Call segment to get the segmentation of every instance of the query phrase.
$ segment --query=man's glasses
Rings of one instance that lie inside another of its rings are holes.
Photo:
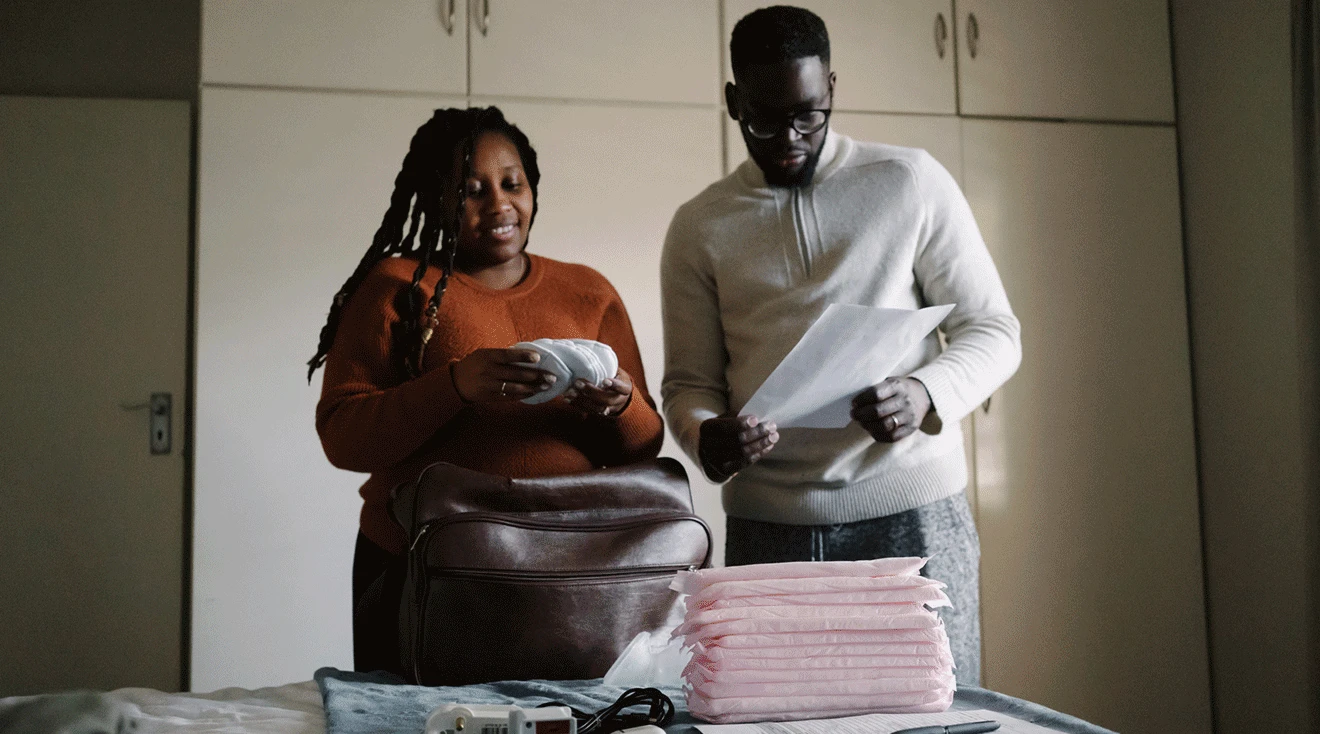
[[[792,113],[776,119],[770,119],[759,117],[746,117],[741,123],[752,137],[763,140],[773,138],[781,134],[790,126],[803,137],[820,131],[827,123],[832,110],[826,109],[817,109]]]

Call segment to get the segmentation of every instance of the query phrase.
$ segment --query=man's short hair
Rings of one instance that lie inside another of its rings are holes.
[[[750,65],[771,64],[816,56],[827,66],[830,60],[830,52],[828,34],[823,20],[811,11],[797,7],[780,5],[755,10],[738,21],[733,30],[730,44],[731,64],[735,72]]]

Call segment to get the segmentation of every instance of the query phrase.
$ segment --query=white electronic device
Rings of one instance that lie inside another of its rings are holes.
[[[537,708],[525,708],[509,705],[445,704],[432,711],[427,720],[425,734],[577,734],[577,722],[569,708],[562,706],[552,706]]]

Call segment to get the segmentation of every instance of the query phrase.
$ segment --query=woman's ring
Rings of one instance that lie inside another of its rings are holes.
[[[503,398],[506,395],[507,382],[502,382],[501,385],[500,394]]]

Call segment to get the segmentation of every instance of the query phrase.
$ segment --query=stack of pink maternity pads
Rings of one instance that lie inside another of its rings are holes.
[[[951,605],[941,582],[920,576],[923,558],[892,558],[870,561],[767,564],[680,572],[671,588],[687,595],[685,621],[675,632],[694,653],[684,673],[689,709],[694,716],[713,723],[729,723],[827,718],[874,713],[942,712],[951,705],[955,686],[949,640],[934,608]]]

